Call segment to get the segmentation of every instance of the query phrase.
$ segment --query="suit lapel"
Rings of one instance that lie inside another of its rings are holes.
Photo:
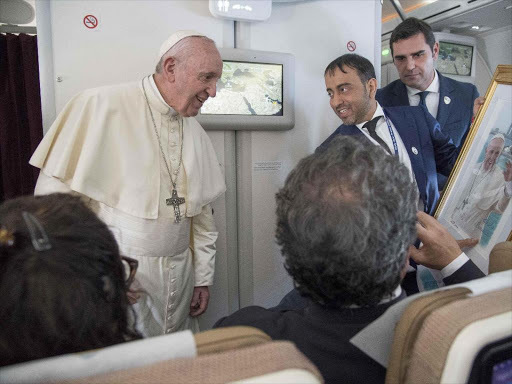
[[[426,187],[426,178],[425,167],[422,153],[421,152],[422,148],[418,130],[414,116],[407,116],[406,109],[400,109],[399,113],[389,111],[384,109],[386,113],[389,117],[400,136],[409,156],[416,181],[420,194],[422,200],[427,204]]]
[[[453,103],[445,104],[445,97],[452,99],[451,92],[452,94],[453,88],[444,76],[442,76],[438,71],[437,73],[439,77],[439,82],[440,86],[439,88],[440,94],[439,99],[438,112],[436,118],[440,125],[441,129],[443,128],[446,122],[451,110]]]
[[[342,133],[346,135],[362,135],[362,132],[354,125],[341,125],[340,128]]]
[[[409,102],[407,90],[405,84],[400,80],[395,83],[395,85],[393,90],[394,96],[393,105],[400,106],[410,106]]]

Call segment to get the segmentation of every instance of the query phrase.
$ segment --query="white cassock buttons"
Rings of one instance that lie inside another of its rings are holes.
[[[444,98],[444,103],[446,104],[450,104],[451,100],[450,97],[446,96]]]
[[[413,146],[411,149],[411,150],[414,155],[418,155],[418,151],[416,147]]]

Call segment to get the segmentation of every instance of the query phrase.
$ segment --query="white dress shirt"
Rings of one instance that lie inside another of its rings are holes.
[[[377,123],[375,132],[384,142],[388,146],[390,153],[394,154],[394,150],[393,141],[391,137],[383,110],[379,103],[377,101],[377,107],[374,114],[370,120],[378,116],[382,116]],[[394,135],[398,149],[398,157],[401,163],[407,167],[410,173],[412,180],[415,180],[410,159],[406,148],[398,132],[395,128],[391,119],[386,119],[388,120]],[[367,122],[364,122],[356,125],[367,138],[376,145],[381,145],[371,137],[367,129],[362,126]]]
[[[430,114],[435,118],[436,118],[438,110],[440,93],[439,77],[436,70],[434,72],[434,79],[425,91],[429,92],[426,97],[425,102],[427,108]],[[406,87],[410,106],[418,106],[420,102],[420,98],[419,93],[423,91],[407,86]]]

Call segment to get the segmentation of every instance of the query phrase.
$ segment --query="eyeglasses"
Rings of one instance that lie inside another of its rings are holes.
[[[125,256],[121,256],[121,260],[122,260],[125,272],[125,274],[127,277],[125,281],[126,287],[130,287],[133,282],[135,278],[135,276],[138,266],[138,261],[135,259]]]

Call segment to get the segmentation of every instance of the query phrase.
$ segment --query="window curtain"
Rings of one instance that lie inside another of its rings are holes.
[[[37,49],[37,37],[24,34],[0,34],[0,201],[22,195],[33,194],[39,170],[28,164],[30,157],[43,137]]]

